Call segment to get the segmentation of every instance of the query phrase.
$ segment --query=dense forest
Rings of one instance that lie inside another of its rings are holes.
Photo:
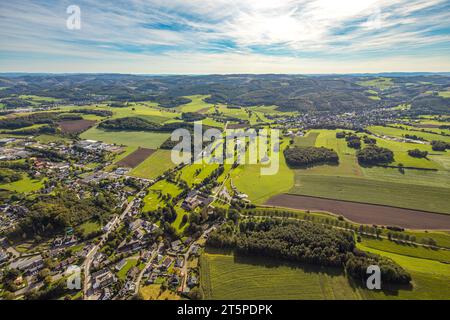
[[[338,154],[334,151],[330,149],[323,147],[290,147],[284,150],[284,155],[289,166],[294,167],[302,167],[318,165],[323,164],[339,164],[339,159]]]
[[[308,221],[289,221],[277,219],[267,219],[262,221],[258,220],[252,220],[241,222],[236,226],[229,224],[224,225],[210,235],[206,244],[211,247],[232,249],[238,254],[251,254],[325,266],[344,267],[350,276],[357,278],[367,278],[366,270],[368,265],[375,264],[380,266],[383,282],[405,284],[411,281],[410,275],[398,265],[389,259],[359,251],[355,247],[354,235],[350,232],[332,228]]]

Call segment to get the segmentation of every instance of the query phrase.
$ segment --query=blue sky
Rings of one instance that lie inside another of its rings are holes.
[[[97,1],[91,0],[47,1],[39,0],[31,1],[0,1],[0,72],[106,72],[164,74],[255,73],[342,73],[404,71],[450,71],[450,0],[201,0],[161,0]],[[81,10],[81,30],[68,30],[66,8],[76,4]]]

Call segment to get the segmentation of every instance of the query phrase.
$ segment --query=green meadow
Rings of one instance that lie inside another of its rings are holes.
[[[21,180],[13,182],[6,184],[0,184],[0,189],[21,193],[27,193],[36,191],[42,189],[44,185],[44,180],[34,180],[27,176],[28,175],[23,175],[23,177]]]
[[[143,131],[110,131],[102,130],[96,127],[94,127],[80,134],[80,138],[84,139],[102,141],[106,143],[112,144],[123,145],[133,147],[142,147],[152,149],[156,149],[166,140],[170,137],[170,134],[166,133],[149,132]]]
[[[159,149],[149,157],[130,172],[130,175],[142,178],[151,179],[156,178],[161,175],[168,170],[174,168],[176,165],[172,162],[171,157],[171,151]]]
[[[388,148],[394,152],[395,161],[392,165],[401,163],[405,166],[418,168],[435,169],[435,171],[410,169],[401,170],[397,168],[373,167],[361,167],[358,163],[356,156],[356,150],[348,147],[345,139],[337,139],[335,135],[338,130],[311,130],[305,137],[295,138],[295,145],[311,145],[327,147],[336,151],[340,157],[339,166],[325,165],[304,169],[295,169],[295,184],[289,192],[297,194],[322,197],[343,200],[380,204],[445,213],[450,213],[447,199],[450,197],[450,158],[447,153],[432,152],[430,145],[424,145],[398,142],[377,138],[377,145]],[[415,148],[430,151],[429,159],[419,159],[408,156],[407,151]]]
[[[201,279],[201,285],[206,299],[235,300],[242,300],[247,299],[258,300],[271,299],[280,300],[284,299],[289,300],[311,299],[315,300],[332,299],[362,299],[361,295],[358,289],[353,288],[343,273],[336,269],[291,264],[287,263],[278,263],[272,259],[252,257],[237,257],[231,254],[221,254],[205,253],[200,257]]]

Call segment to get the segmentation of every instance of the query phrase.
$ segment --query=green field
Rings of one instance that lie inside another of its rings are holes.
[[[117,275],[119,279],[124,280],[126,279],[128,271],[133,267],[136,266],[138,260],[136,259],[128,259],[124,267],[119,271],[118,271]]]
[[[303,141],[304,145],[312,143],[307,140],[312,135],[316,136],[314,143],[316,147],[325,147],[335,150],[339,156],[339,166],[325,165],[317,166],[312,168],[295,170],[295,185],[289,192],[297,194],[344,200],[381,204],[446,213],[450,213],[450,209],[446,199],[450,197],[450,157],[445,153],[432,152],[429,145],[414,144],[391,141],[377,138],[377,145],[393,150],[396,162],[392,164],[401,163],[405,166],[438,169],[437,171],[406,169],[402,171],[396,168],[370,167],[361,167],[356,158],[356,150],[348,147],[345,139],[337,139],[335,135],[338,130],[311,130]],[[419,159],[408,156],[407,151],[416,148],[429,151],[431,155],[426,159]]]
[[[450,188],[445,188],[428,186],[425,188],[420,185],[409,184],[370,179],[338,176],[325,176],[319,175],[301,174],[299,169],[296,174],[295,179],[295,185],[290,192],[297,194],[335,199],[387,205],[399,207],[423,210],[450,214],[450,208],[447,201],[450,197]]]
[[[370,80],[358,82],[359,85],[367,87],[373,87],[383,90],[391,88],[394,84],[391,78],[384,78],[380,77],[372,80]]]
[[[36,191],[41,189],[44,185],[44,180],[35,180],[31,179],[26,175],[25,174],[21,180],[6,184],[0,184],[0,189],[21,193],[27,193]]]
[[[145,205],[143,209],[145,211],[152,211],[157,209],[160,207],[164,207],[165,205],[161,198],[161,195],[170,195],[173,197],[177,196],[182,190],[177,186],[165,180],[161,180],[156,183],[149,188],[149,193],[144,199]]]
[[[201,285],[206,299],[240,300],[247,299],[255,300],[274,299],[278,300],[285,299],[312,299],[316,300],[327,299],[361,299],[361,295],[358,289],[353,288],[346,277],[338,269],[295,265],[286,263],[278,264],[272,259],[236,257],[232,255],[204,253],[200,258],[201,274]]]
[[[319,132],[312,132],[310,131],[309,133],[302,137],[295,137],[294,141],[294,145],[296,146],[303,147],[310,146],[314,146],[317,138],[319,136]]]
[[[450,250],[444,250],[432,249],[425,247],[415,245],[407,244],[399,244],[395,242],[384,239],[380,239],[368,238],[363,237],[362,244],[366,247],[383,251],[402,255],[411,257],[434,260],[438,261],[443,263],[450,264]],[[433,236],[429,235],[431,237]]]
[[[201,285],[206,299],[219,299],[232,300],[257,299],[351,299],[450,299],[450,264],[438,262],[442,259],[448,261],[450,251],[433,251],[424,248],[401,245],[385,240],[373,240],[363,239],[362,243],[357,243],[360,249],[378,254],[392,259],[408,271],[412,277],[412,283],[411,287],[383,286],[381,291],[366,289],[349,279],[338,270],[331,268],[324,268],[300,264],[278,263],[273,259],[258,257],[242,257],[221,253],[205,253],[200,257]]]
[[[172,162],[171,157],[171,151],[167,150],[158,150],[143,162],[138,166],[131,171],[130,175],[142,178],[153,179],[161,175],[166,171],[175,167],[176,165]]]
[[[450,299],[450,264],[446,264],[430,259],[412,257],[375,249],[369,247],[358,243],[358,247],[364,250],[385,256],[392,259],[410,273],[413,279],[412,283],[413,287],[409,289],[398,290],[394,292],[364,291],[362,293],[367,299]]]
[[[279,165],[279,171],[274,175],[262,175],[261,172],[262,164],[251,164],[241,165],[232,171],[231,176],[234,184],[240,192],[247,194],[250,200],[256,204],[261,204],[274,195],[289,191],[294,186],[294,173],[287,165],[282,152],[280,152]],[[287,145],[287,141],[284,141],[280,146],[280,150],[284,150]]]
[[[204,99],[208,97],[208,95],[195,95],[185,97],[192,100],[192,102],[180,106],[176,108],[178,110],[182,112],[192,112],[205,111],[202,113],[206,113],[209,109],[213,107],[213,105],[208,103],[204,102]]]
[[[147,132],[131,131],[107,131],[99,129],[95,127],[86,131],[80,135],[80,138],[90,140],[102,141],[111,144],[124,145],[132,147],[141,147],[145,148],[154,149],[158,148],[165,140],[170,137],[170,134],[166,133]]]
[[[404,130],[398,128],[378,126],[369,126],[368,130],[376,134],[397,137],[402,137],[406,134],[413,135],[423,138],[428,141],[438,140],[448,142],[450,142],[450,136],[443,136],[439,134],[435,134],[431,133],[418,131]],[[412,146],[422,146],[415,144],[406,144]],[[431,151],[431,146],[430,149]]]

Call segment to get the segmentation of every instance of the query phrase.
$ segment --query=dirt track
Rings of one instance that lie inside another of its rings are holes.
[[[140,148],[135,151],[117,163],[118,166],[133,168],[137,166],[141,163],[156,151],[157,150],[144,148]]]
[[[324,211],[343,216],[348,219],[357,223],[382,225],[389,226],[398,226],[410,229],[450,230],[450,215],[440,214],[422,211],[385,206],[352,202],[296,195],[282,194],[273,197],[266,202],[266,205],[273,206],[316,211]]]

